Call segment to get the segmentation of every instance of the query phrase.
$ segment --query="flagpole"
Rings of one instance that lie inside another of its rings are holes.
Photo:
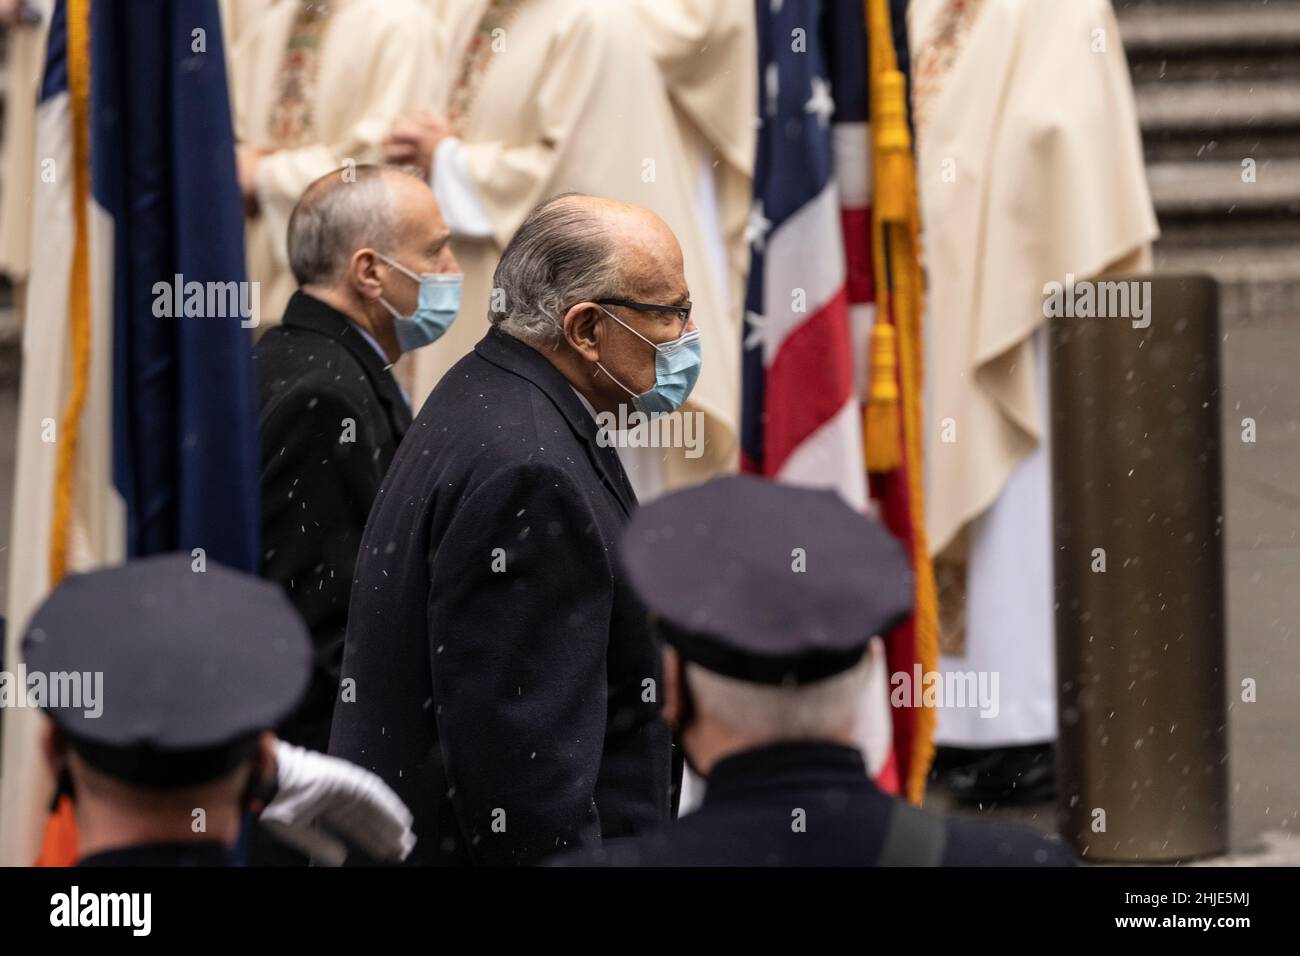
[[[876,324],[881,328],[892,319],[897,383],[898,431],[890,430],[902,443],[896,454],[886,454],[867,464],[888,472],[904,466],[910,546],[915,579],[915,611],[912,624],[915,660],[926,674],[938,671],[939,653],[937,594],[925,523],[923,467],[921,328],[923,285],[919,262],[919,218],[915,166],[907,120],[905,76],[898,70],[887,0],[865,0],[869,43],[869,80],[873,160],[873,228],[878,297]],[[916,708],[916,722],[905,767],[904,793],[911,802],[921,804],[934,748],[933,739],[938,717],[933,707]],[[873,340],[873,350],[882,350],[884,346]]]

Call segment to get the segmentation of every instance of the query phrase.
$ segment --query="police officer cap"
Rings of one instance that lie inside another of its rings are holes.
[[[194,785],[216,779],[252,756],[259,731],[271,729],[294,709],[304,694],[310,674],[311,647],[303,622],[279,588],[248,575],[209,563],[204,571],[195,570],[188,555],[172,554],[130,561],[126,564],[64,578],[33,615],[21,646],[31,688],[34,673],[47,682],[46,714],[63,730],[72,749],[90,765],[126,782],[158,787]],[[79,700],[68,692],[77,673],[84,689]],[[97,683],[101,700],[90,701],[87,694]]]
[[[689,661],[721,675],[763,684],[801,684],[820,680],[853,667],[861,658],[872,636],[883,634],[910,614],[913,604],[913,577],[903,546],[878,523],[851,508],[835,492],[795,487],[749,476],[728,476],[663,497],[640,508],[632,518],[622,541],[621,558],[635,589],[652,614],[664,639]]]

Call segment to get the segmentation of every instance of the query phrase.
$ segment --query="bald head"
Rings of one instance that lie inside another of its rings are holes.
[[[338,311],[372,337],[390,360],[395,362],[401,350],[395,316],[410,317],[417,308],[422,275],[460,273],[460,268],[450,248],[450,233],[431,190],[418,173],[401,168],[363,165],[339,169],[316,180],[305,190],[291,216],[288,229],[288,253],[292,271],[302,291]]]
[[[288,229],[288,256],[293,275],[300,286],[332,285],[342,276],[354,251],[367,247],[391,256],[410,220],[441,219],[432,192],[416,172],[394,167],[362,165],[353,168],[345,167],[322,176],[307,187],[291,214]]]
[[[662,296],[669,287],[682,285],[682,253],[673,232],[657,215],[645,208],[614,200],[577,194],[563,194],[543,203],[531,212],[502,253],[494,278],[494,301],[488,319],[504,331],[535,346],[552,346],[562,335],[564,314],[574,303],[612,297]]]

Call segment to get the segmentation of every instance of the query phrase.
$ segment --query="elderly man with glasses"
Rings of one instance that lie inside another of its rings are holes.
[[[660,708],[660,662],[644,614],[614,559],[615,544],[637,501],[617,454],[599,434],[596,419],[601,413],[672,411],[686,399],[698,376],[701,357],[679,245],[671,230],[648,209],[586,196],[565,194],[534,209],[501,255],[488,335],[443,377],[409,431],[376,498],[359,554],[330,750],[376,772],[401,795],[414,814],[417,844],[408,864],[528,864],[569,848],[590,847],[656,826],[670,817],[680,768]]]

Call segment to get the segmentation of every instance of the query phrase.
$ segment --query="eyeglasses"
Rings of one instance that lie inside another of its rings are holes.
[[[597,304],[618,306],[649,313],[666,313],[680,317],[680,326],[678,332],[678,337],[684,336],[686,328],[690,321],[692,306],[689,302],[686,306],[675,306],[643,303],[629,300],[608,298],[610,299],[595,300]]]

